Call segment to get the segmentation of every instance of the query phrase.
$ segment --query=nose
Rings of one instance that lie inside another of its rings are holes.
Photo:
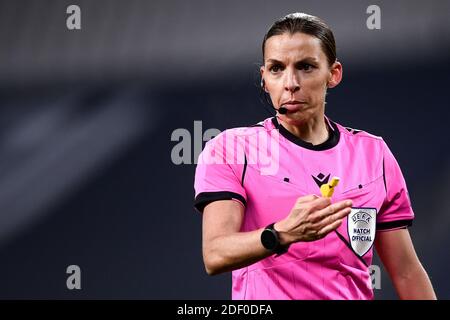
[[[285,90],[289,91],[293,93],[299,90],[300,90],[300,83],[295,72],[291,71],[286,73],[285,86]]]

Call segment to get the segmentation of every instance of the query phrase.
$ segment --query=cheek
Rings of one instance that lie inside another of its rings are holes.
[[[304,81],[304,87],[303,85],[304,90],[308,93],[309,96],[314,97],[320,97],[325,95],[326,89],[326,82],[325,80],[321,78],[320,79],[314,78],[316,79],[309,79]]]
[[[272,82],[274,83],[268,83],[266,84],[266,88],[268,91],[273,102],[274,100],[274,102],[278,101],[281,96],[283,92],[283,86],[278,84],[277,82]]]
[[[316,90],[323,89],[326,87],[327,80],[325,76],[321,75],[320,76],[316,76],[308,78],[304,80],[305,87],[307,87],[312,90]]]

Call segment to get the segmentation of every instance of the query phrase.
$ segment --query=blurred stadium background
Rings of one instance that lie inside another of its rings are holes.
[[[203,131],[209,128],[223,129],[254,124],[270,115],[260,100],[258,66],[261,61],[260,45],[264,33],[274,20],[290,12],[301,11],[320,16],[334,29],[338,47],[338,57],[344,65],[344,82],[328,94],[327,114],[337,122],[383,136],[393,151],[403,170],[416,214],[414,226],[410,230],[418,253],[431,278],[439,298],[450,299],[450,282],[447,269],[450,263],[450,151],[448,127],[449,112],[448,89],[450,82],[450,2],[446,1],[236,1],[118,1],[106,0],[88,1],[13,0],[0,3],[0,298],[7,299],[110,299],[230,299],[231,275],[208,277],[203,268],[201,252],[201,217],[192,207],[195,164],[174,165],[171,159],[171,150],[179,142],[171,141],[171,133],[178,128],[186,128],[194,135],[194,121],[202,120]],[[81,7],[81,30],[69,31],[66,27],[66,7],[75,3]],[[80,265],[82,290],[67,290],[65,269],[72,264]],[[381,30],[368,30],[366,8],[373,3],[381,7]],[[377,299],[396,299],[395,293],[383,269],[381,290],[374,290]]]

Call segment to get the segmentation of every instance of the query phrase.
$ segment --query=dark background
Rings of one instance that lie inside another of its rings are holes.
[[[410,230],[418,255],[429,274],[439,298],[450,299],[450,281],[448,275],[450,235],[450,157],[448,132],[450,68],[450,3],[446,1],[244,1],[0,1],[0,299],[227,299],[231,297],[230,274],[210,277],[204,271],[201,253],[201,215],[193,210],[194,147],[194,121],[202,121],[203,132],[210,128],[223,129],[253,124],[271,115],[260,99],[258,66],[261,61],[260,45],[265,32],[275,19],[294,11],[308,12],[325,19],[334,31],[338,47],[338,57],[344,66],[344,80],[338,87],[329,91],[326,114],[341,124],[383,136],[398,160],[405,176],[416,215],[414,225]],[[174,165],[171,156],[172,148],[179,142],[170,140],[172,133],[181,127],[192,135],[191,164]],[[81,7],[81,30],[69,31],[66,27],[66,7],[75,3]],[[375,3],[381,7],[381,30],[368,30],[366,7]],[[81,290],[68,290],[66,268],[73,263],[81,268]],[[396,299],[386,272],[382,270],[381,290],[374,290],[377,299]]]

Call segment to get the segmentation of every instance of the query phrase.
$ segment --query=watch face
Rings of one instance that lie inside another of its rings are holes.
[[[264,247],[269,250],[273,250],[277,247],[278,241],[276,234],[275,235],[274,231],[266,229],[266,230],[263,231],[261,235],[261,241]]]

